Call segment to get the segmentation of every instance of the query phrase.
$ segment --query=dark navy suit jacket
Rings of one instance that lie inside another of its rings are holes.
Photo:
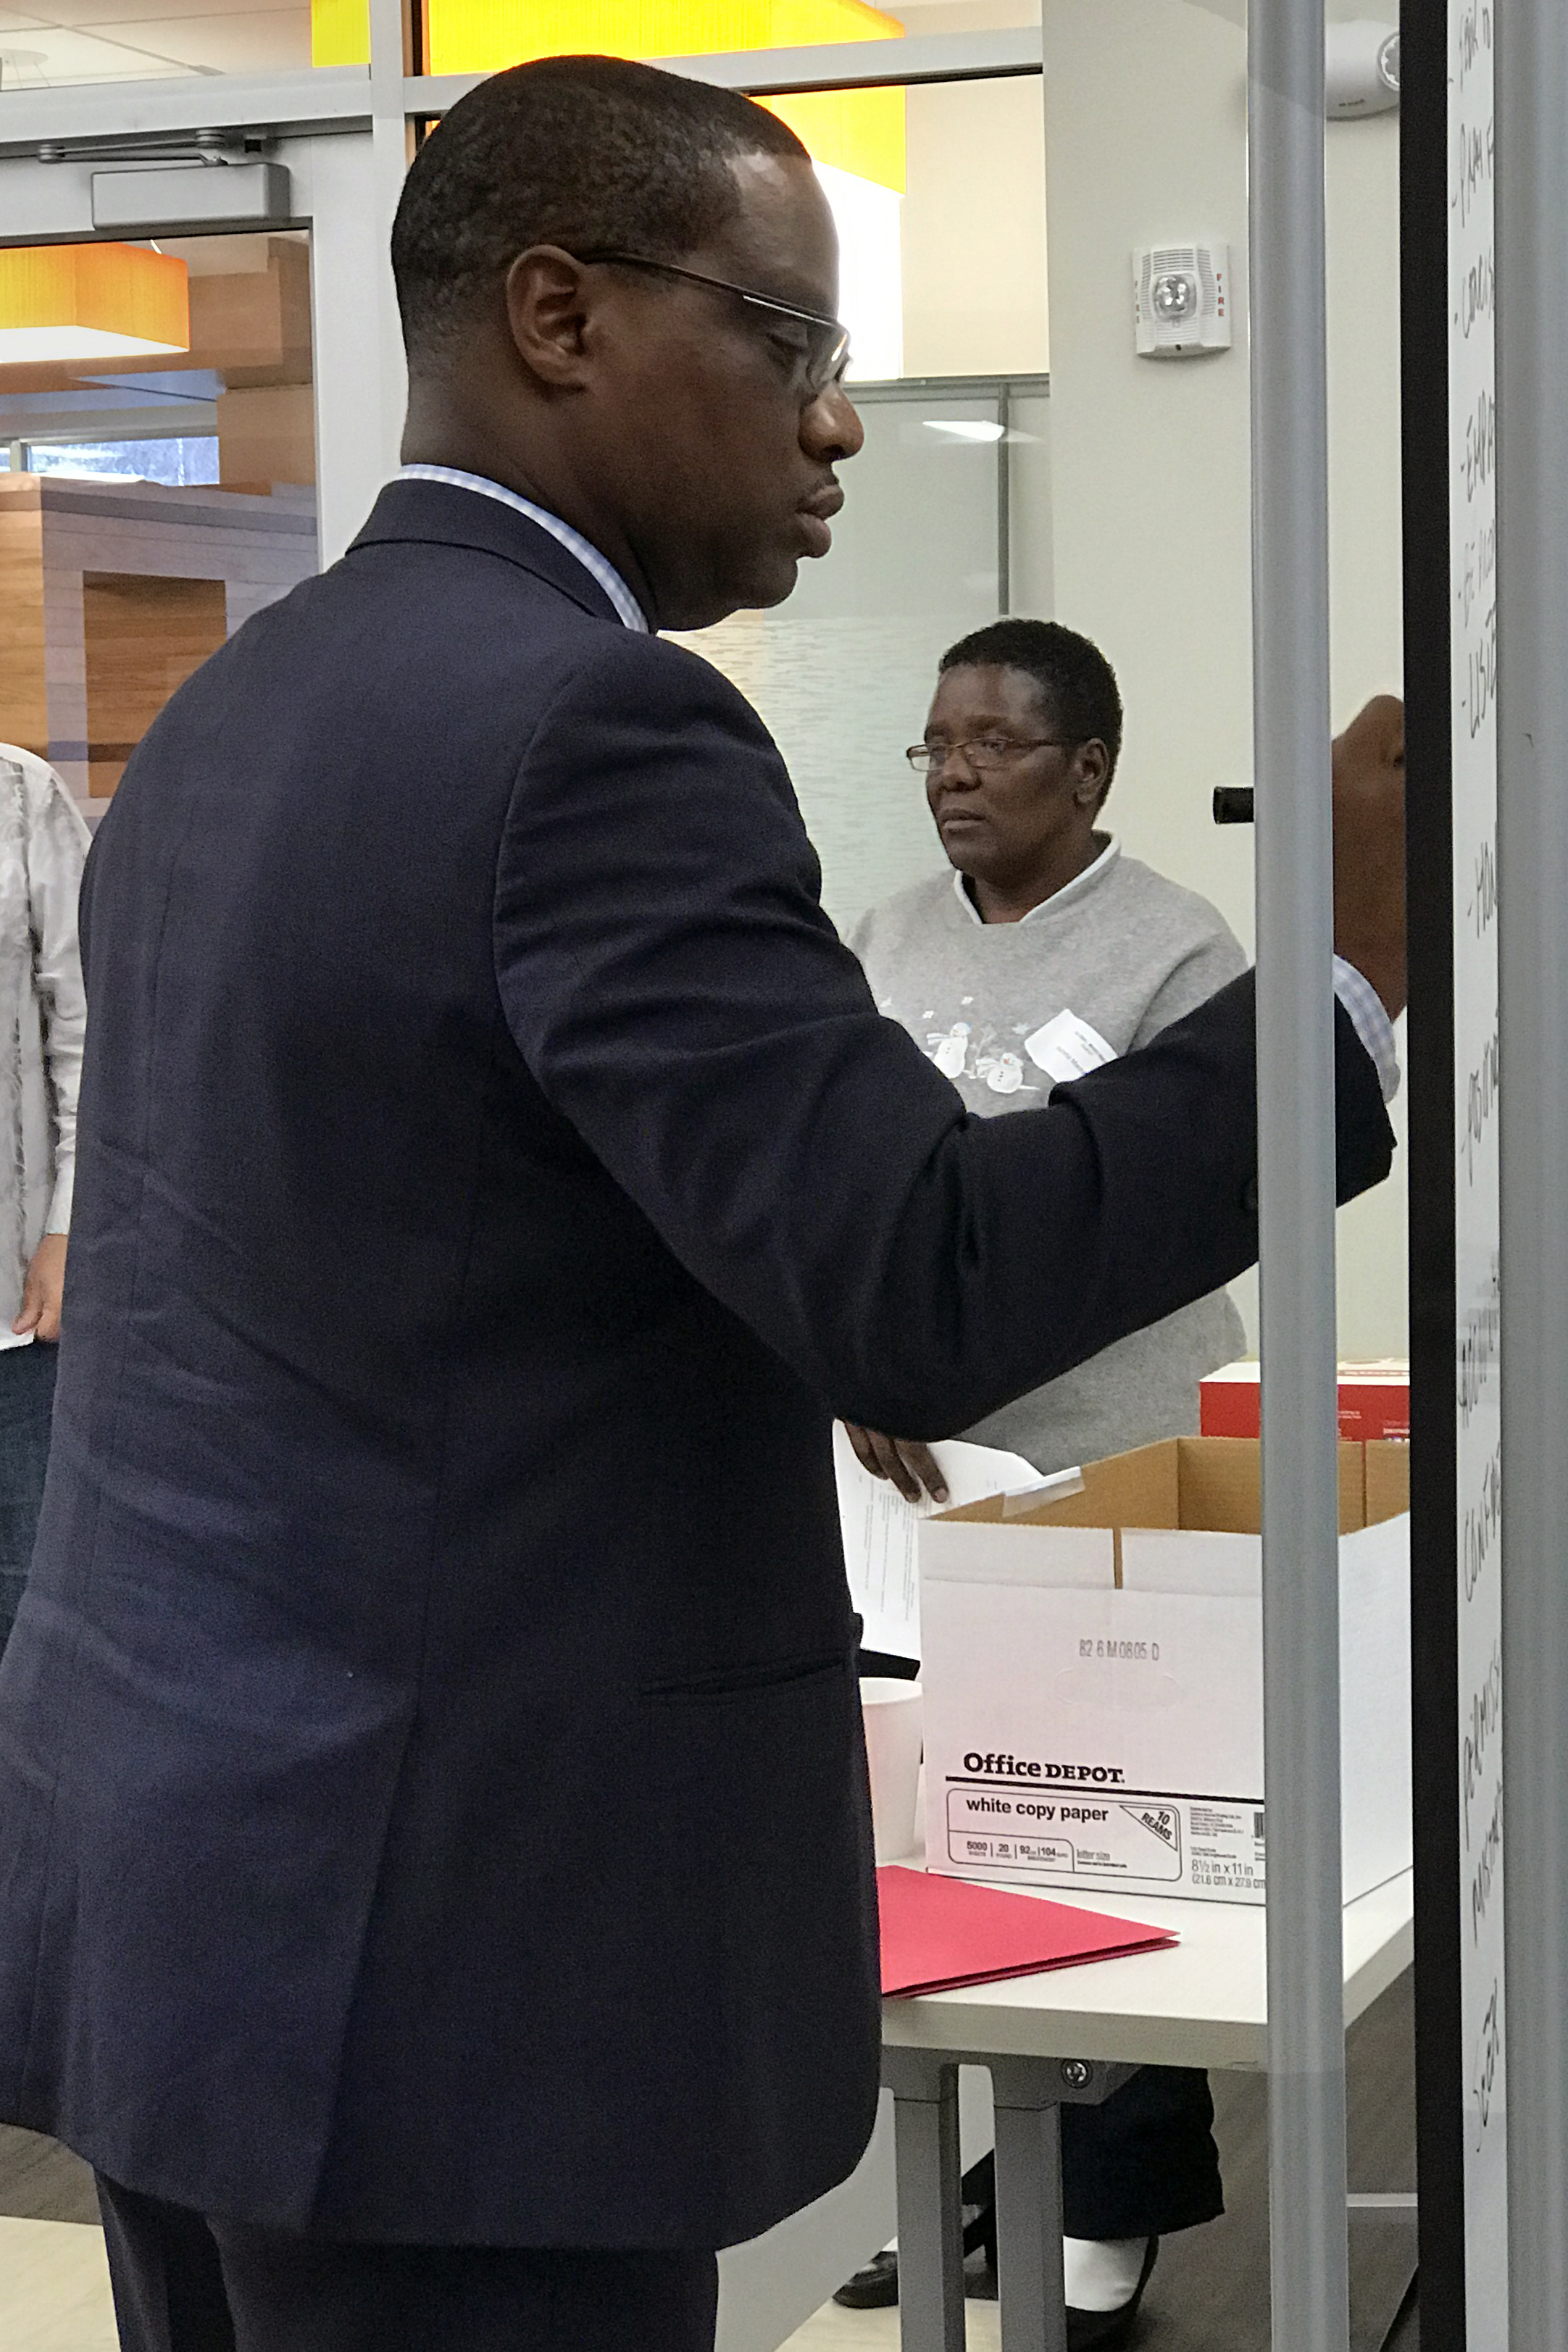
[[[121,2183],[209,2211],[352,2237],[575,2246],[714,2246],[756,2232],[851,2169],[874,2116],[879,2006],[865,1774],[828,1440],[833,1412],[910,1433],[951,1432],[1237,1273],[1255,1255],[1252,992],[1240,982],[1152,1045],[1006,1120],[978,1119],[871,996],[818,905],[818,872],[781,758],[741,695],[692,654],[626,630],[574,559],[519,514],[459,488],[395,485],[348,558],[254,620],[174,698],[135,756],[92,855],[83,905],[90,1013],[57,1434],[35,1573],[0,1679],[0,2116],[58,2135]],[[1392,1146],[1373,1066],[1340,1016],[1340,1158],[1346,1192],[1384,1174]]]

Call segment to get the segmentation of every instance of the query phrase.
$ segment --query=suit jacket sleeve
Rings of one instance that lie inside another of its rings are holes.
[[[533,1078],[682,1263],[845,1417],[921,1436],[954,1431],[1237,1275],[1257,1255],[1253,982],[1244,976],[1140,1051],[1055,1092],[1045,1108],[978,1119],[898,1024],[879,1015],[858,965],[818,906],[819,872],[778,752],[740,694],[694,655],[627,633],[569,680],[546,710],[521,761],[500,853],[494,917],[496,970],[507,1022]],[[1337,1030],[1340,1197],[1351,1197],[1388,1172],[1393,1143],[1374,1068],[1342,1013]]]

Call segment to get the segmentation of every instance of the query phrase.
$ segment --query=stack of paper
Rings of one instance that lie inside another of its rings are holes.
[[[880,1915],[881,1986],[884,1997],[910,1996],[1173,1947],[1179,1939],[1171,1932],[1046,1899],[1006,1893],[900,1865],[886,1865],[877,1871]]]
[[[940,1442],[931,1448],[950,1490],[947,1504],[909,1504],[891,1485],[866,1472],[856,1455],[841,1423],[834,1424],[835,1465],[847,1573],[853,1602],[863,1621],[862,1644],[867,1649],[914,1660],[921,1658],[918,1533],[921,1521],[938,1510],[961,1507],[1000,1496],[1020,1509],[1082,1490],[1082,1474],[1076,1468],[1046,1476],[1018,1454],[959,1440]]]

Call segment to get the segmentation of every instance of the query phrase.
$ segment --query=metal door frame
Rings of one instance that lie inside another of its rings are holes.
[[[406,381],[387,250],[392,222],[416,131],[485,78],[481,75],[430,77],[413,74],[410,22],[405,0],[370,0],[372,63],[266,77],[194,77],[0,93],[0,245],[91,239],[90,149],[112,142],[118,157],[140,146],[152,157],[170,142],[205,130],[260,139],[291,173],[297,207],[288,225],[310,229],[321,562],[330,563],[348,544],[396,464]],[[1043,65],[1038,28],[660,60],[671,71],[752,93],[1039,75]],[[200,233],[204,226],[173,218],[160,225],[165,235]],[[40,163],[42,146],[66,147],[68,161]]]
[[[288,132],[268,152],[289,173],[293,203],[289,219],[273,226],[309,229],[311,236],[312,373],[315,394],[319,541],[322,563],[334,560],[358,530],[395,459],[395,441],[387,431],[393,404],[381,394],[384,370],[395,362],[395,398],[402,401],[401,349],[384,350],[391,280],[372,196],[373,142],[366,125]],[[62,162],[44,163],[35,153],[0,152],[0,245],[95,241],[110,235],[92,226],[90,142],[82,140]],[[157,132],[116,141],[116,162],[142,146],[151,163],[162,142]],[[208,226],[172,215],[146,232],[168,236],[205,234]],[[216,128],[271,131],[271,124],[225,122]]]

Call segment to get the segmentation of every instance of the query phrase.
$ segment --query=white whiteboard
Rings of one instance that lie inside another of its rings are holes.
[[[1494,0],[1448,0],[1449,572],[1451,603],[1456,1323],[1456,1433],[1458,1475],[1458,1673],[1460,1824],[1460,2000],[1464,2080],[1467,2338],[1468,2352],[1505,2352],[1508,2341],[1505,2016],[1503,2003],[1500,1500],[1498,1267],[1499,1234],[1498,1070],[1494,144]]]

